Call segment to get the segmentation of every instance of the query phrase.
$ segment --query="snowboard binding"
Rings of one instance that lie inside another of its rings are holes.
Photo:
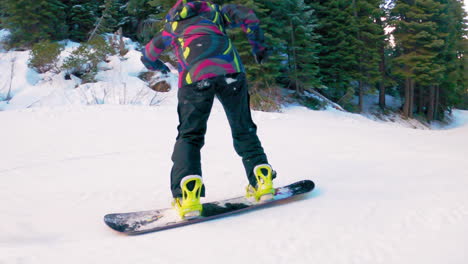
[[[268,201],[273,199],[275,194],[275,190],[273,187],[273,181],[272,183],[273,177],[274,172],[270,165],[266,164],[257,165],[254,169],[254,173],[257,181],[257,186],[255,187],[249,184],[246,189],[246,198],[254,198],[256,202],[261,202]]]
[[[203,208],[200,202],[200,198],[203,185],[201,176],[195,175],[190,175],[183,178],[180,184],[182,191],[182,197],[176,197],[173,202],[173,206],[178,213],[181,219],[190,219],[195,218],[201,216],[202,210]]]

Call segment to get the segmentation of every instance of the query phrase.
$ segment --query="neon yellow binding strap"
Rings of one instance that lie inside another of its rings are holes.
[[[182,198],[176,198],[173,205],[179,214],[182,219],[195,217],[200,216],[203,208],[200,202],[200,198],[203,184],[201,176],[195,175],[191,175],[183,178],[181,182]],[[189,185],[191,185],[191,189],[190,190]]]
[[[256,177],[257,183],[257,189],[250,185],[247,188],[247,197],[254,197],[257,202],[265,199],[262,198],[273,198],[275,191],[273,187],[272,177],[273,171],[270,165],[266,164],[258,165],[254,168],[254,173]],[[268,173],[264,174],[264,170]]]

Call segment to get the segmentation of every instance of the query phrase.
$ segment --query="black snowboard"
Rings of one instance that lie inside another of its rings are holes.
[[[156,210],[127,213],[123,213],[109,214],[104,216],[105,223],[111,228],[119,232],[130,235],[134,235],[163,230],[192,224],[206,221],[249,210],[265,206],[274,204],[311,191],[314,189],[314,183],[309,180],[304,180],[282,187],[276,188],[274,199],[262,203],[258,203],[243,196],[235,198],[213,202],[203,204],[203,210],[201,216],[193,219],[185,220],[180,219],[174,209],[170,208]]]

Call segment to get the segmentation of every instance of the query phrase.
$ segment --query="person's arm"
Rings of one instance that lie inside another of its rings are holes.
[[[148,69],[152,70],[156,70],[164,72],[168,72],[169,70],[159,59],[160,56],[165,49],[171,44],[173,40],[172,35],[168,33],[165,29],[161,30],[151,41],[147,43],[143,49],[141,50],[142,54],[141,61]]]
[[[242,29],[247,35],[248,40],[252,47],[252,51],[258,63],[260,63],[265,59],[267,52],[267,48],[265,44],[265,41],[263,32],[259,25],[259,20],[254,11],[246,7],[240,5],[232,4],[228,4],[223,6],[221,11],[227,28],[241,27]]]

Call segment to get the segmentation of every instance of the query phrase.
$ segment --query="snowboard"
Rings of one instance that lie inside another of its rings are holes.
[[[304,180],[283,187],[275,188],[275,194],[272,200],[261,202],[257,202],[244,196],[218,201],[203,203],[203,207],[202,214],[196,218],[188,219],[181,219],[173,208],[125,213],[120,213],[108,214],[104,216],[104,222],[111,228],[116,231],[129,235],[135,235],[164,230],[193,224],[247,211],[293,199],[299,195],[307,193],[313,190],[315,186],[314,182],[310,180]]]

